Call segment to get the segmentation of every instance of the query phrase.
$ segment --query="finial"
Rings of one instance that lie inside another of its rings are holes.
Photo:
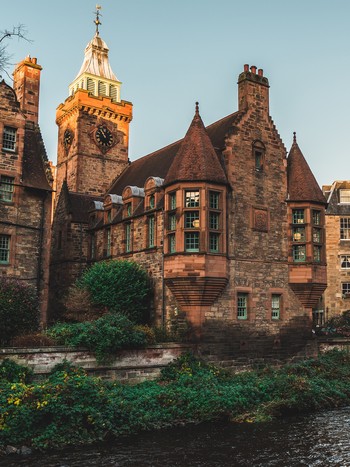
[[[198,115],[199,115],[199,103],[197,102],[194,104],[196,105],[195,110],[195,114]]]
[[[296,138],[296,132],[293,132],[293,144],[296,144],[297,143]]]
[[[100,15],[100,10],[102,9],[101,5],[96,4],[96,10],[95,15],[96,13],[96,20],[95,18],[94,22],[96,26],[96,33],[98,36],[99,32],[99,25],[101,25],[102,24],[99,19]]]

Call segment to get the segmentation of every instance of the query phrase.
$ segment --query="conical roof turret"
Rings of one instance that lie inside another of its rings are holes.
[[[196,103],[196,109],[194,117],[175,157],[165,178],[164,185],[168,185],[180,181],[200,181],[224,184],[228,183],[226,175],[215,150],[208,135],[199,113],[198,103]]]
[[[288,195],[290,201],[306,201],[327,204],[326,200],[315,178],[296,141],[296,135],[294,132],[293,143],[288,156],[287,163],[288,185]]]

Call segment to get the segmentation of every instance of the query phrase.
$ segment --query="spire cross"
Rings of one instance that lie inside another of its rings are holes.
[[[98,11],[102,9],[103,8],[99,5],[96,5],[96,10],[95,15],[96,13],[96,20],[95,18],[94,22],[96,26],[96,33],[98,36],[99,32],[99,25],[101,25],[102,24],[99,19],[100,15],[100,11]]]

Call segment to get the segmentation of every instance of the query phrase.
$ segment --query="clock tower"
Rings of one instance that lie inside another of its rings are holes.
[[[111,183],[124,169],[128,164],[129,123],[132,119],[132,104],[121,99],[121,83],[111,69],[108,57],[108,47],[99,34],[100,17],[99,7],[97,7],[95,23],[96,27],[95,35],[86,47],[84,60],[79,72],[69,87],[69,96],[63,103],[58,106],[56,113],[56,122],[58,126],[57,188],[57,196],[60,193],[63,181],[66,181],[68,190],[76,193],[99,196],[104,195]]]

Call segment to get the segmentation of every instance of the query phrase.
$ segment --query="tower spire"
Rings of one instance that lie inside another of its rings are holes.
[[[101,5],[96,4],[96,12],[94,12],[96,16],[96,20],[95,18],[94,23],[96,26],[96,35],[99,35],[99,25],[102,25],[99,18],[100,16],[100,10],[102,9]]]

